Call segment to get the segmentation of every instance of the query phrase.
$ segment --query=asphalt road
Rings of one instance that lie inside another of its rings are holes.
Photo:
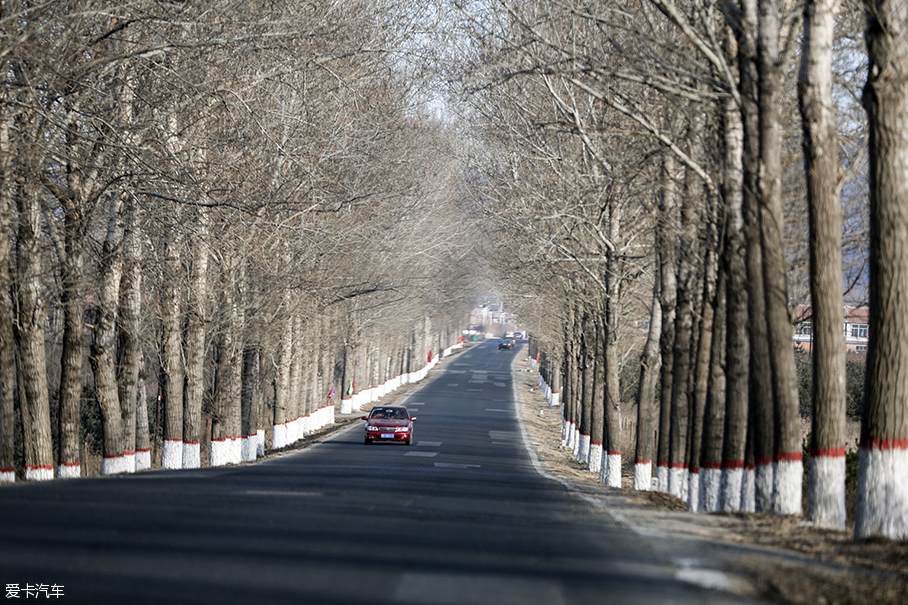
[[[577,603],[750,603],[748,599],[685,581],[679,570],[684,553],[672,552],[671,544],[655,544],[536,471],[522,439],[509,366],[518,351],[498,350],[494,341],[472,348],[445,361],[403,402],[416,417],[413,445],[389,444],[364,445],[361,423],[305,450],[245,466],[15,485],[0,489],[0,577],[10,598],[10,585],[17,585],[20,599],[30,596],[70,603],[371,603],[519,605]],[[27,585],[45,587],[42,593],[26,594]]]

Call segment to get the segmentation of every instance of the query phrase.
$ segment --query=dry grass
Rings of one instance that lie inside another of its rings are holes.
[[[766,514],[707,514],[684,513],[686,524],[702,523],[704,534],[727,543],[752,545],[765,549],[767,557],[755,556],[735,561],[740,571],[748,575],[766,596],[791,604],[857,605],[872,602],[876,605],[908,605],[908,543],[885,540],[854,540],[851,527],[844,531],[825,530],[809,525],[803,517]],[[598,476],[576,461],[572,454],[561,446],[561,421],[559,408],[549,406],[536,384],[536,373],[528,370],[525,358],[514,362],[520,411],[537,456],[547,472],[577,485],[607,489],[598,481]],[[624,456],[623,489],[614,491],[639,506],[666,511],[686,512],[686,504],[669,494],[654,492],[640,492],[629,489],[633,479],[632,456]],[[770,556],[774,552],[797,553],[800,557]]]

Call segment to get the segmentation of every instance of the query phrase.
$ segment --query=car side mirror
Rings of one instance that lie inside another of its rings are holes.
[[[412,417],[408,420],[413,421],[414,421],[418,418],[414,417]]]
[[[368,416],[362,416],[361,419],[364,420],[368,420]]]

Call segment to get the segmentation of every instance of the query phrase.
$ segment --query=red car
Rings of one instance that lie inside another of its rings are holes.
[[[411,444],[413,429],[413,422],[417,417],[411,417],[407,409],[403,406],[380,406],[373,409],[369,415],[361,418],[366,421],[364,442],[368,445],[375,441],[390,442],[403,442],[407,445]]]

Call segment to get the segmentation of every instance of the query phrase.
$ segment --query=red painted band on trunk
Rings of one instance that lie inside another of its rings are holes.
[[[591,446],[597,446],[595,445],[601,446],[603,442],[601,441],[591,441]]]
[[[590,435],[591,434],[587,432],[587,433],[582,432],[579,434],[583,437],[589,437]]]
[[[722,466],[722,462],[701,462],[701,467],[714,470],[721,470]]]
[[[609,451],[608,450],[607,455],[612,456],[620,456],[622,452],[618,451]]]
[[[636,459],[635,464],[646,464],[648,465],[652,463],[651,460],[637,460]]]
[[[182,443],[182,438],[164,438],[164,441],[167,442],[177,442]]]
[[[670,466],[670,468],[674,468],[687,469],[688,465],[684,463],[672,463],[668,466]]]
[[[775,455],[775,462],[798,462],[802,461],[802,452],[798,451],[799,452],[780,452]]]
[[[755,464],[760,465],[771,465],[773,462],[773,458],[769,457],[757,457],[755,460]]]
[[[699,474],[700,468],[695,466],[693,466],[688,470],[693,474]]]
[[[744,460],[727,460],[722,463],[723,468],[730,469],[743,469],[746,464]]]
[[[126,451],[121,454],[113,455],[104,455],[103,458],[106,459],[115,459],[134,455],[134,451]]]
[[[752,471],[754,470],[756,466],[754,462],[748,462],[746,465],[746,469]]]
[[[151,451],[150,448],[137,448],[136,451],[136,453],[140,453],[149,452]]]
[[[197,440],[184,440],[183,442],[184,444],[193,445],[199,445],[201,441]]]
[[[224,438],[212,438],[211,442],[217,442],[221,443],[227,441],[225,440],[230,439],[226,437]]]
[[[821,457],[838,458],[846,456],[846,447],[840,447],[838,448],[815,448],[810,451],[810,455],[816,457]]]
[[[79,462],[68,462],[70,463],[63,462],[65,463],[60,463],[60,466],[71,468],[75,467],[79,467],[81,463]],[[0,469],[1,473],[3,469]]]
[[[39,470],[53,470],[53,466],[51,465],[40,465],[38,466],[26,466],[26,471]]]
[[[668,467],[668,462],[666,461],[657,461],[656,465],[658,466],[656,467]]]
[[[4,473],[15,472],[15,468],[0,468],[0,473]]]
[[[863,438],[861,441],[861,448],[866,449],[885,450],[908,449],[908,439],[904,438]]]

